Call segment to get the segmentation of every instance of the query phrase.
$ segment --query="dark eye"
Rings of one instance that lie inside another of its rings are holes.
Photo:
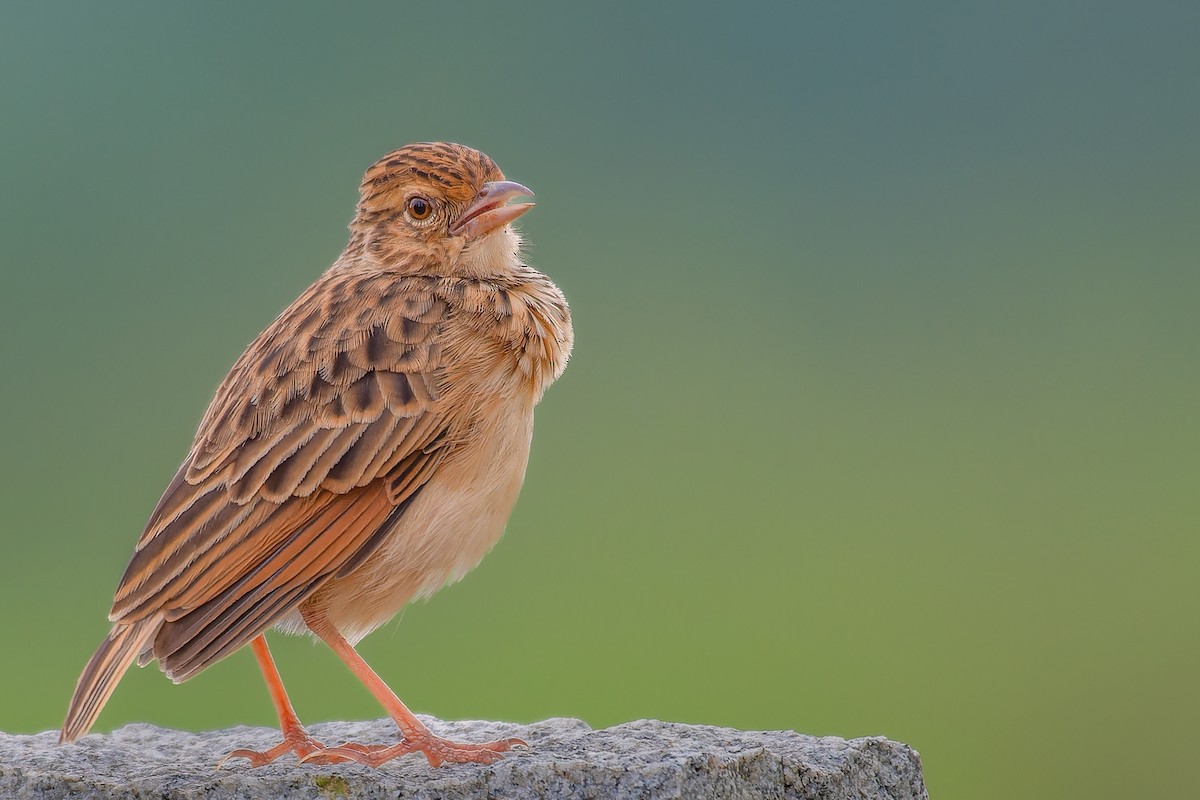
[[[432,212],[433,206],[431,202],[425,198],[421,197],[413,197],[408,200],[407,207],[408,213],[412,219],[419,221],[427,219]]]

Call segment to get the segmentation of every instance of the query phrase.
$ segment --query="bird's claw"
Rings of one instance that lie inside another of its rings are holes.
[[[343,763],[351,759],[332,752],[341,748],[329,748],[306,733],[302,732],[286,736],[284,740],[277,745],[265,751],[259,751],[248,749],[238,749],[229,753],[218,762],[217,767],[221,768],[232,758],[243,758],[250,762],[250,768],[258,768],[267,765],[288,752],[294,752],[300,763],[321,765],[328,764]]]
[[[513,738],[478,744],[463,744],[431,735],[407,739],[392,746],[365,746],[353,744],[346,744],[326,750],[329,755],[375,768],[397,757],[414,752],[422,752],[427,758],[431,766],[437,767],[444,763],[475,763],[490,764],[500,760],[505,752],[512,750],[529,751],[529,746],[525,741]]]

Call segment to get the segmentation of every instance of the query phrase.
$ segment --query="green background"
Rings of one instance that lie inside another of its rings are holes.
[[[105,632],[110,595],[145,519],[182,456],[214,387],[244,345],[339,253],[363,168],[407,141],[449,139],[481,148],[538,194],[538,209],[522,219],[531,261],[562,285],[576,313],[576,357],[541,407],[526,488],[501,544],[470,577],[366,640],[362,652],[415,709],[452,718],[530,719],[574,714],[599,727],[644,717],[850,737],[884,734],[919,748],[934,797],[1164,796],[1184,788],[1200,706],[1197,684],[1200,272],[1200,5],[1193,3],[822,3],[584,6],[488,4],[6,4],[0,17],[0,397],[0,594],[6,645],[0,664],[0,729],[29,732],[58,726],[77,673]],[[179,688],[152,669],[130,671],[98,724],[101,731],[136,719],[195,729],[274,721],[251,655],[243,651]],[[325,648],[274,638],[281,669],[303,720],[378,717],[381,711]]]

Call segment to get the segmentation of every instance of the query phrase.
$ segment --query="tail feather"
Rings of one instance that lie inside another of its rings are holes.
[[[94,723],[126,670],[145,648],[161,623],[161,617],[142,619],[130,625],[116,625],[91,658],[77,682],[60,735],[60,744],[70,743],[87,733]]]

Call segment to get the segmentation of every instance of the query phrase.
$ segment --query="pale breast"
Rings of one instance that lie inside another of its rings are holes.
[[[444,461],[378,548],[360,567],[344,577],[332,579],[319,590],[320,602],[328,617],[353,644],[386,622],[411,600],[431,595],[443,586],[461,578],[480,561],[502,535],[523,481],[529,453],[533,420],[531,407],[525,411],[497,416],[486,435],[477,436]],[[280,628],[291,633],[306,630],[298,613],[292,612],[280,622]]]

